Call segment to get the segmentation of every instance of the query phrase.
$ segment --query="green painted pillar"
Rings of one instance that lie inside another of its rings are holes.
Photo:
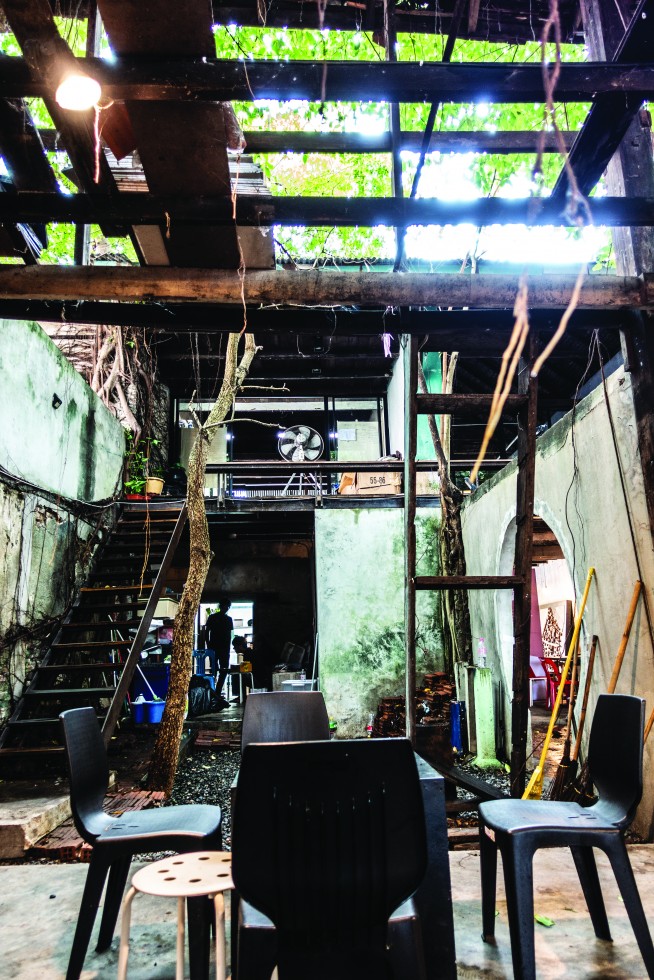
[[[477,667],[474,672],[474,694],[476,738],[476,750],[477,754],[473,763],[481,768],[502,768],[502,765],[496,758],[494,708],[494,697],[492,673],[492,669],[488,667]]]
[[[440,393],[442,389],[441,355],[437,352],[429,352],[422,355],[422,365],[428,391],[432,393]],[[434,448],[428,426],[427,416],[419,414],[417,422],[417,459],[434,459]],[[435,423],[439,424],[439,419],[437,415]]]

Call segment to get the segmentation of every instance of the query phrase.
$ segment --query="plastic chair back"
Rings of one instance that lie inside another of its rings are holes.
[[[85,841],[93,843],[106,828],[108,819],[103,810],[103,802],[107,791],[109,779],[109,769],[105,747],[94,709],[90,707],[79,707],[62,712],[59,717],[62,723],[69,776],[71,809],[76,828]]]
[[[592,722],[588,756],[591,778],[599,797],[598,808],[618,826],[628,826],[632,821],[642,795],[643,742],[645,715],[645,700],[629,695],[604,694],[599,696]]]
[[[329,720],[324,698],[321,692],[281,692],[263,693],[247,696],[243,717],[241,749],[253,742],[289,742],[323,740],[329,739]]]
[[[233,874],[235,886],[243,898],[270,918],[277,928],[280,980],[287,977],[372,976],[371,965],[384,963],[388,919],[394,910],[418,888],[427,865],[425,822],[418,772],[410,743],[404,739],[383,739],[247,745],[244,750],[233,817]]]

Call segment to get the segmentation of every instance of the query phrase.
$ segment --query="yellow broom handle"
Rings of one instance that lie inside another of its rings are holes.
[[[542,770],[548,751],[549,745],[560,707],[563,696],[565,685],[571,662],[579,637],[583,615],[595,569],[591,567],[588,572],[584,591],[564,666],[561,675],[560,683],[541,754],[539,766]]]
[[[621,668],[624,658],[632,626],[635,616],[637,606],[642,586],[642,582],[638,580],[635,585],[625,627],[616,658],[612,674],[608,686],[607,693],[611,694],[615,692]]]

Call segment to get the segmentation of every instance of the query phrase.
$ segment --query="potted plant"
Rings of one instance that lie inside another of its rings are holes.
[[[124,487],[126,499],[144,499],[147,493],[160,493],[163,486],[163,479],[153,476],[156,481],[155,485],[158,489],[148,487],[148,482],[150,478],[149,467],[149,458],[151,446],[159,444],[157,440],[148,438],[140,440],[135,445],[132,433],[126,432],[127,446],[125,455],[126,463],[126,478],[124,482]]]
[[[146,482],[146,494],[159,495],[162,493],[164,483],[163,474],[161,470],[154,470],[150,475],[149,473]]]

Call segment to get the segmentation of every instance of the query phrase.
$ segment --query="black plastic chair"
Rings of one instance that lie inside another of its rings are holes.
[[[67,972],[66,980],[77,980],[82,969],[104,885],[108,875],[107,887],[97,946],[98,953],[106,950],[111,943],[132,858],[136,854],[165,850],[181,852],[221,848],[221,810],[219,806],[191,805],[130,812],[116,818],[104,812],[102,807],[109,781],[109,770],[105,747],[94,710],[88,707],[67,710],[61,714],[68,765],[72,814],[78,833],[93,847]],[[205,956],[203,947],[194,956]]]
[[[479,808],[482,897],[483,939],[488,942],[494,938],[497,850],[502,853],[514,973],[521,980],[535,979],[533,878],[532,865],[534,851],[544,847],[570,847],[596,936],[611,941],[611,937],[592,847],[601,848],[609,858],[649,976],[654,978],[654,949],[624,841],[624,833],[632,821],[642,794],[642,768],[645,701],[637,697],[618,695],[601,695],[597,702],[590,737],[588,759],[591,777],[600,800],[588,809],[575,803],[531,800],[502,800],[483,803]]]
[[[325,980],[337,976],[342,980],[390,976],[389,918],[417,889],[425,873],[427,858],[424,812],[417,768],[409,741],[401,739],[249,744],[244,749],[233,818],[233,875],[236,888],[243,898],[275,925],[276,958],[280,980]],[[413,951],[418,959],[421,948],[419,928],[413,928]],[[249,976],[243,963],[239,959],[239,975]],[[404,977],[413,974],[410,968],[394,975]],[[412,913],[408,919],[414,926],[418,922]]]
[[[262,693],[249,696],[246,700],[242,724],[241,749],[253,742],[282,742],[324,740],[329,740],[329,717],[322,692],[282,692]]]

